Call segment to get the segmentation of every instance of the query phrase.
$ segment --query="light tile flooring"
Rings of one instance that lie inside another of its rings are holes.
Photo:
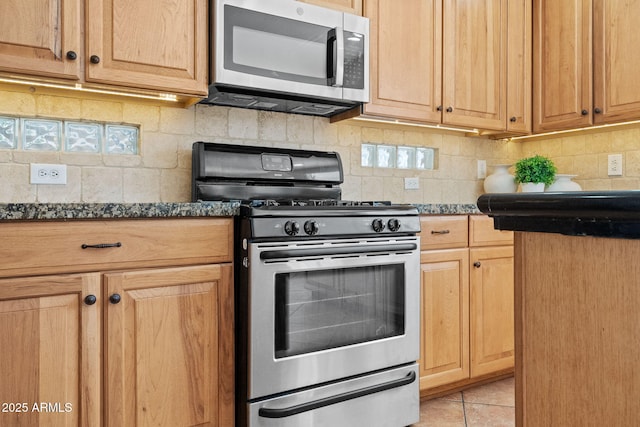
[[[514,377],[476,387],[440,398],[423,401],[420,408],[420,422],[412,427],[510,427],[515,426],[515,410]]]

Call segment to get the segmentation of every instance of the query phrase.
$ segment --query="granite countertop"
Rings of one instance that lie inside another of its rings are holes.
[[[493,217],[495,228],[503,230],[557,233],[576,236],[590,236],[640,239],[640,190],[630,191],[590,191],[568,192],[484,194],[478,200],[478,207],[480,211]]]
[[[0,204],[0,221],[13,220],[53,220],[86,219],[165,218],[174,217],[231,217],[239,214],[239,202],[199,202],[197,203],[22,203]],[[414,204],[420,214],[481,214],[475,204]]]

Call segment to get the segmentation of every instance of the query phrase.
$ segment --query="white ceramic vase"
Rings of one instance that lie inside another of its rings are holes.
[[[545,183],[536,183],[528,182],[524,183],[525,182],[521,183],[521,191],[524,192],[544,192],[545,187]]]
[[[514,178],[514,176],[509,173],[508,170],[512,165],[506,164],[499,164],[494,166],[494,172],[485,178],[484,183],[484,189],[486,193],[508,193],[515,192],[517,188]]]
[[[562,174],[556,174],[554,178],[554,182],[548,187],[547,187],[546,191],[553,192],[576,191],[582,191],[581,185],[571,180],[578,175]]]

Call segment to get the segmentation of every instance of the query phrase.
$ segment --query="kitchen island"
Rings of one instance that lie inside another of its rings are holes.
[[[635,191],[605,192],[486,194],[477,199],[479,210],[493,217],[496,229],[515,231],[515,309],[516,425],[521,426],[636,426],[640,404],[640,278],[640,192]]]

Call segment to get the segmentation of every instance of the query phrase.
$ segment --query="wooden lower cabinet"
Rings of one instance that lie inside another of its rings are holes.
[[[498,247],[474,248],[470,249],[470,318],[471,354],[471,376],[475,377],[514,367],[514,253],[513,246]]]
[[[230,305],[224,306],[226,301],[232,301],[231,265],[207,265],[145,271],[146,270],[105,274],[105,285],[105,425],[111,427],[145,426],[149,425],[170,426],[193,426],[224,427],[233,425],[233,376],[232,348],[233,342],[232,313]]]
[[[0,280],[0,379],[0,425],[16,427],[49,426],[99,426],[101,417],[100,333],[101,327],[100,309],[97,305],[89,306],[83,301],[88,295],[100,296],[100,275],[95,273],[72,275],[56,275]]]
[[[47,426],[82,427],[186,427],[191,426],[234,427],[234,337],[233,280],[231,257],[232,219],[206,219],[184,219],[11,223],[3,224],[4,245],[0,249],[0,387],[0,426],[22,427]],[[122,242],[117,246],[78,249],[83,241],[91,243]],[[94,271],[75,272],[94,266],[100,266]],[[154,259],[149,259],[149,248],[153,249]]]
[[[468,275],[469,253],[467,248],[461,249],[426,251],[421,253],[421,296],[422,300],[421,325],[422,333],[420,359],[420,388],[430,388],[469,378],[469,279]]]
[[[493,220],[484,216],[426,216],[421,219],[421,333],[420,382],[421,398],[436,397],[479,383],[489,381],[512,374],[514,367],[514,272],[513,233],[500,232],[493,229]]]

